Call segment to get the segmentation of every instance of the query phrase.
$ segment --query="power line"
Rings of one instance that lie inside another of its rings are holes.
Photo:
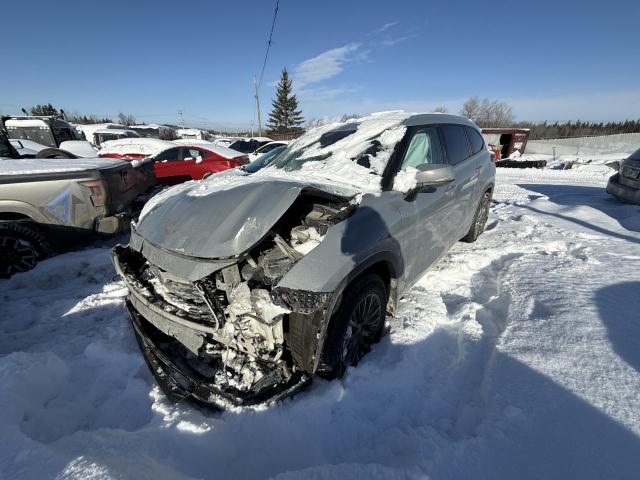
[[[259,90],[263,79],[263,76],[266,65],[269,52],[272,41],[272,37],[279,8],[279,0],[277,0],[276,3],[273,19],[266,50],[261,72],[259,79],[258,85],[257,89]]]

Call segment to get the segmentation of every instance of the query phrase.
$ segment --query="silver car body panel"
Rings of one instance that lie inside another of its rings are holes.
[[[161,201],[154,200],[151,208],[147,205],[143,211],[136,229],[139,235],[151,243],[171,252],[203,259],[222,259],[237,256],[247,251],[266,235],[274,224],[279,220],[303,191],[348,198],[355,195],[355,191],[347,186],[337,188],[312,182],[304,183],[277,177],[250,177],[234,176],[229,179],[234,188],[212,189],[208,190],[199,182],[190,182],[178,186],[174,193],[170,190]]]

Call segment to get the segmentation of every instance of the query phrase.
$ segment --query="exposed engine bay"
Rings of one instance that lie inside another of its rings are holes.
[[[283,290],[277,288],[278,283],[296,263],[320,244],[330,227],[346,218],[356,206],[356,201],[337,202],[302,194],[262,240],[232,264],[192,282],[164,270],[146,260],[143,255],[129,248],[119,247],[114,251],[116,266],[131,290],[130,306],[157,330],[155,345],[166,357],[179,358],[181,374],[192,371],[191,380],[197,377],[196,383],[206,383],[233,403],[243,403],[289,387],[292,382],[299,382],[309,377],[294,360],[288,340],[288,315],[292,312],[311,314],[326,307],[330,294]],[[147,303],[159,314],[142,312]]]

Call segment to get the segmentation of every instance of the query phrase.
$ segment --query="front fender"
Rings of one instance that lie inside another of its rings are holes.
[[[392,221],[388,220],[389,216],[379,209],[361,204],[350,217],[331,227],[320,244],[298,262],[293,267],[280,281],[278,286],[294,290],[304,290],[314,292],[334,292],[342,282],[353,277],[378,261],[386,261],[395,278],[400,278],[405,270],[400,244],[391,233],[399,225],[387,225],[393,222],[401,223],[400,214],[395,214]]]

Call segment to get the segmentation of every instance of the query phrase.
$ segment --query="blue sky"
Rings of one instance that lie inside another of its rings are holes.
[[[456,113],[464,99],[474,95],[507,100],[519,119],[542,120],[596,119],[611,120],[640,117],[640,84],[639,41],[640,3],[636,0],[600,2],[574,1],[333,1],[281,0],[270,54],[261,90],[263,119],[269,111],[279,70],[286,66],[291,72],[305,118],[394,109],[425,111],[443,104]],[[87,1],[8,2],[3,4],[4,74],[0,84],[0,112],[19,113],[20,107],[45,102],[83,113],[114,116],[120,111],[134,114],[141,122],[177,122],[177,110],[183,110],[187,124],[243,128],[255,121],[251,76],[260,72],[275,1],[119,1],[101,2]]]

